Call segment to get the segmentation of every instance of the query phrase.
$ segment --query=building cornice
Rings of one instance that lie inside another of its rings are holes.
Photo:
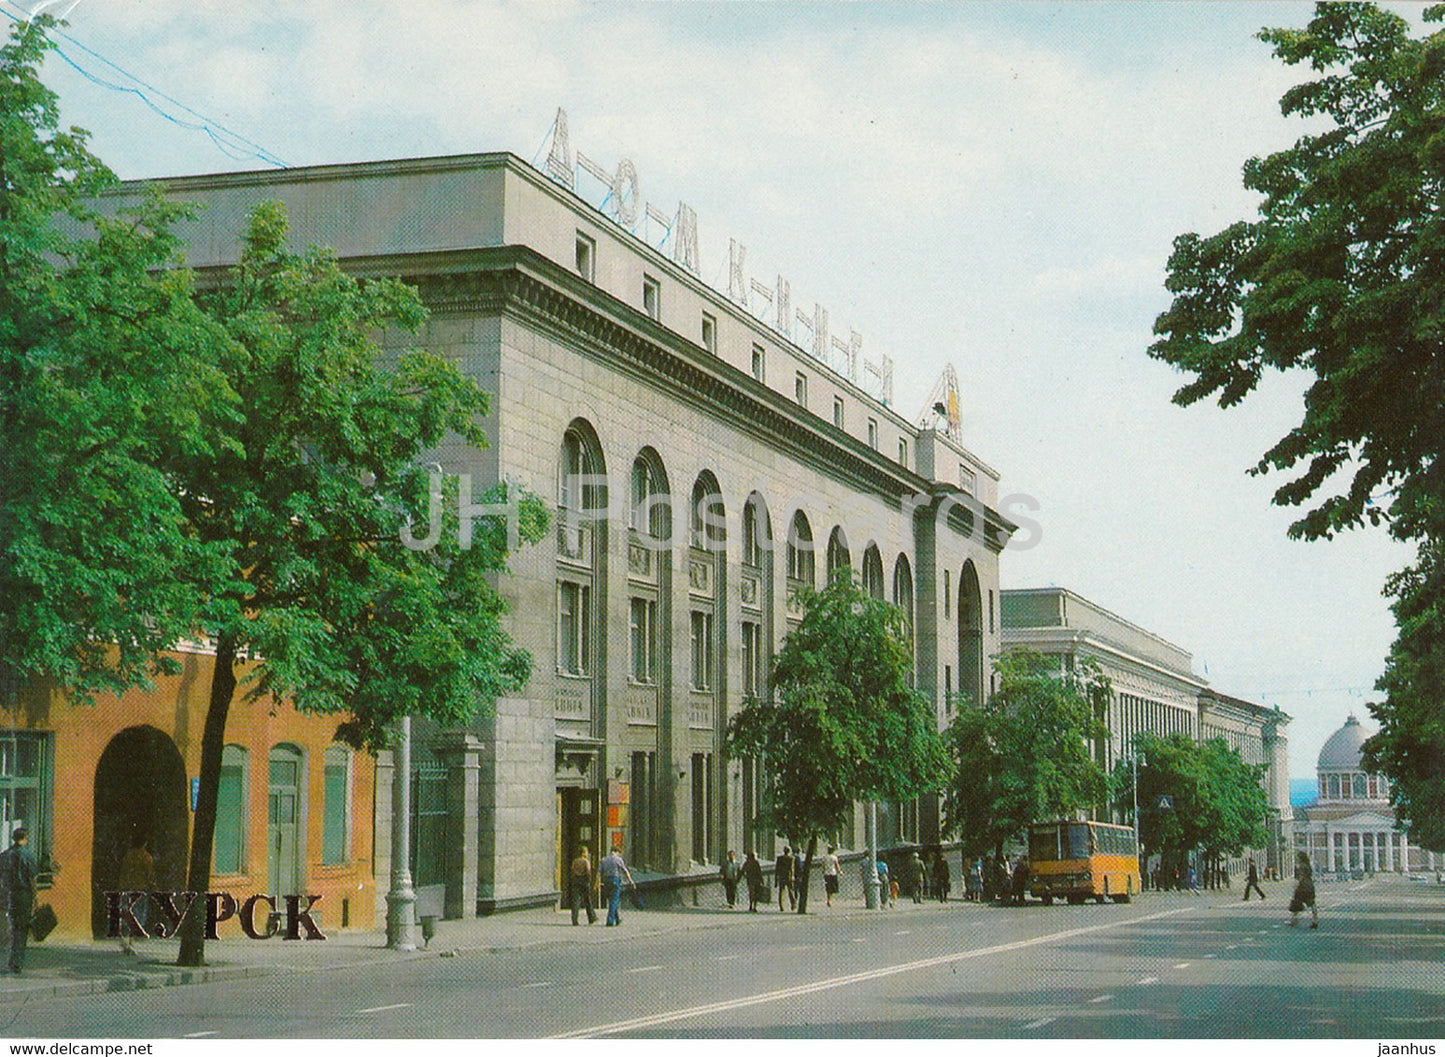
[[[926,499],[930,509],[937,505],[941,486],[894,461],[752,377],[528,247],[515,245],[482,249],[342,259],[345,269],[360,276],[397,276],[418,288],[428,309],[439,315],[473,313],[500,315],[544,333],[589,358],[762,439],[764,443],[853,488],[875,494],[898,510],[910,495]],[[1018,526],[978,500],[968,497],[967,506],[984,512],[986,546],[997,554]],[[947,517],[951,528],[963,534],[973,533],[972,518],[956,508]]]

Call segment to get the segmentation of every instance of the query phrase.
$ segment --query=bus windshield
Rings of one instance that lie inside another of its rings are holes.
[[[1048,862],[1089,858],[1092,853],[1089,824],[1084,822],[1073,822],[1060,824],[1037,825],[1031,828],[1029,835],[1029,855],[1032,862]]]

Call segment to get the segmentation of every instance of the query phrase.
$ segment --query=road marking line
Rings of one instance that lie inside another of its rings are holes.
[[[217,1035],[218,1031],[203,1031],[186,1034],[182,1037],[186,1038],[199,1038]]]
[[[737,959],[742,956],[735,954],[730,955],[720,956],[715,957],[714,961],[724,961]]]
[[[1152,976],[1147,976],[1137,981],[1137,985],[1149,985],[1158,982],[1158,977]]]
[[[1213,953],[1209,953],[1204,956],[1205,959],[1214,959],[1217,955]]]
[[[1233,950],[1238,948],[1239,944],[1234,944],[1226,946],[1225,950]]]
[[[1050,1016],[1032,1022],[1023,1026],[1022,1030],[1033,1030],[1044,1026],[1055,1021],[1057,1017]]]
[[[856,937],[852,939],[852,942],[857,943],[863,943],[867,942],[867,939],[863,937]]]
[[[894,933],[895,936],[905,936],[911,934],[911,930],[901,930]]]
[[[662,965],[653,965],[649,966],[639,967],[627,970],[626,973],[633,974],[660,970],[664,968]]]
[[[413,1003],[400,1003],[357,1010],[358,1014],[381,1012],[410,1007]]]
[[[765,993],[561,1033],[550,1037],[558,1039],[592,1037],[657,1026],[685,1019],[777,1001],[888,977],[906,972],[937,967],[961,961],[1024,949],[1038,945],[1145,923],[1192,911],[1193,907],[1183,907],[1125,920],[1087,926],[986,948],[979,948],[881,968]]]
[[[530,989],[545,988],[553,986],[553,982],[549,981],[539,981],[521,985],[521,989]]]
[[[1112,1000],[1115,996],[1111,994],[1105,994],[1088,1000],[1089,1004],[1095,1004],[1105,1002]]]
[[[1178,970],[1187,969],[1193,963],[1189,963],[1180,963],[1173,966],[1174,969]]]

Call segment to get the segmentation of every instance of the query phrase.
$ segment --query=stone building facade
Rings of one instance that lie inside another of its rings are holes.
[[[1199,740],[1221,738],[1239,753],[1246,763],[1265,766],[1263,781],[1270,817],[1270,839],[1265,848],[1251,850],[1265,867],[1278,869],[1287,859],[1292,814],[1288,792],[1288,745],[1285,729],[1290,717],[1277,710],[1218,693],[1192,671],[1192,654],[1065,588],[1005,589],[1002,604],[1004,650],[1031,650],[1055,661],[1061,671],[1072,671],[1086,662],[1094,662],[1111,682],[1112,692],[1105,721],[1109,738],[1096,748],[1096,759],[1107,768],[1130,758],[1138,734],[1184,734]]]
[[[546,498],[557,516],[550,541],[518,552],[497,585],[510,604],[508,631],[535,659],[530,686],[463,731],[417,727],[413,780],[416,883],[444,886],[447,914],[460,916],[553,901],[574,846],[621,847],[636,872],[672,877],[713,872],[728,848],[772,852],[771,836],[757,831],[758,776],[724,749],[725,724],[749,694],[766,694],[770,660],[800,613],[799,593],[846,565],[871,593],[902,604],[913,623],[919,689],[935,700],[941,725],[960,690],[976,700],[986,693],[1000,634],[998,556],[1015,526],[999,512],[998,472],[944,433],[919,427],[565,188],[509,154],[491,154],[168,180],[171,195],[205,207],[186,233],[193,267],[230,264],[247,210],[265,198],[286,203],[295,244],[328,246],[356,274],[399,276],[417,285],[432,314],[421,335],[386,335],[388,345],[421,344],[450,358],[494,395],[487,450],[448,446],[435,454],[444,471],[470,476],[474,493],[505,479]],[[377,889],[386,888],[390,760],[378,771]],[[897,806],[897,836],[931,837],[937,813],[927,804]]]

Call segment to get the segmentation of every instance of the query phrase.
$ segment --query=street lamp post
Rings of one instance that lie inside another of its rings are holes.
[[[880,905],[879,897],[880,881],[877,870],[876,821],[876,803],[870,799],[867,804],[865,819],[865,837],[867,860],[864,871],[865,909],[877,909]]]
[[[400,717],[398,744],[393,753],[391,888],[387,896],[387,948],[400,951],[416,950],[414,917],[415,895],[409,864],[410,850],[410,761],[411,735],[410,716]]]

